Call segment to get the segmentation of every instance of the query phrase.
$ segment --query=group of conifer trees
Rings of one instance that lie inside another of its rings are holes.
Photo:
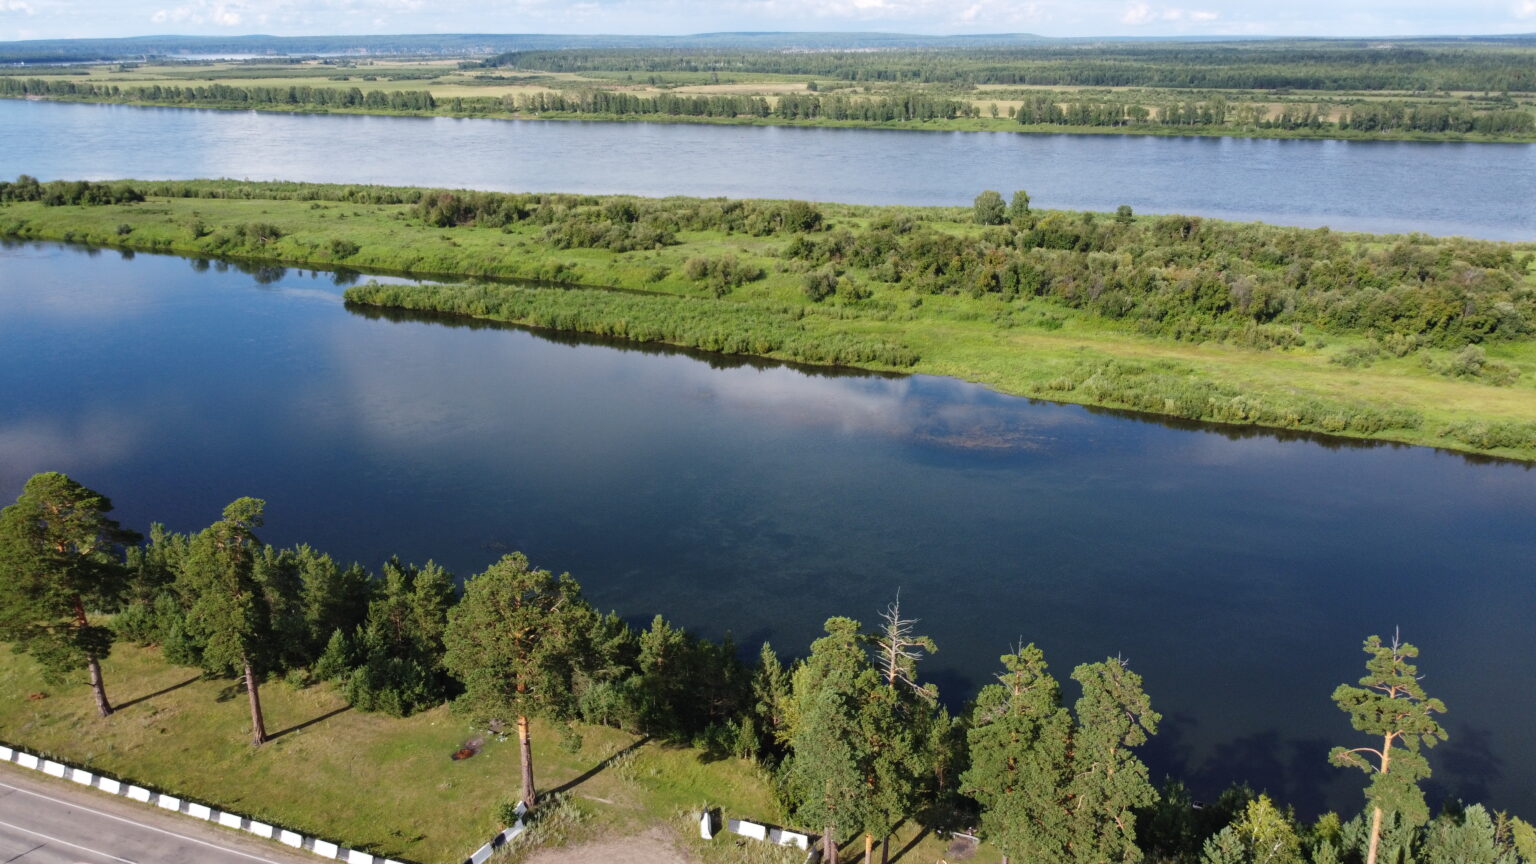
[[[264,502],[238,498],[207,529],[184,536],[154,525],[147,541],[110,518],[111,501],[60,473],[42,473],[30,478],[16,503],[0,511],[0,638],[37,661],[50,682],[89,681],[100,715],[113,713],[101,664],[118,638],[160,646],[167,661],[244,681],[254,746],[267,740],[260,700],[262,681],[281,673],[297,684],[330,679],[358,709],[405,715],[451,701],[455,710],[487,728],[515,728],[520,745],[522,802],[538,804],[529,719],[541,718],[574,736],[577,723],[604,725],[758,762],[773,771],[781,801],[793,824],[819,835],[824,861],[862,851],[865,862],[889,860],[889,839],[903,824],[975,829],[1009,861],[1102,864],[1147,860],[1172,864],[1378,864],[1534,864],[1536,830],[1518,818],[1452,802],[1433,820],[1419,783],[1431,774],[1424,750],[1447,737],[1435,718],[1445,707],[1423,690],[1410,643],[1367,639],[1367,675],[1332,695],[1362,737],[1360,746],[1336,748],[1326,759],[1369,775],[1364,811],[1347,821],[1331,813],[1311,823],[1241,785],[1201,808],[1175,780],[1156,790],[1137,752],[1161,721],[1137,675],[1118,657],[1078,666],[1070,675],[1082,695],[1069,708],[1038,647],[1021,644],[1002,657],[997,679],[954,715],[919,668],[936,647],[893,602],[872,630],[849,618],[831,618],[805,658],[786,665],[767,644],[754,664],[743,661],[733,643],[699,639],[657,617],[642,631],[590,606],[573,578],[533,567],[523,555],[509,554],[461,586],[443,568],[388,562],[378,577],[303,546],[280,550],[260,541]]]
[[[235,86],[217,83],[185,86],[156,84],[137,86],[127,86],[35,78],[0,77],[0,96],[11,97],[37,96],[95,101],[147,102],[156,104],[270,108],[285,107],[340,108],[409,111],[431,111],[438,104],[427,90],[404,91],[300,85],[280,86]]]

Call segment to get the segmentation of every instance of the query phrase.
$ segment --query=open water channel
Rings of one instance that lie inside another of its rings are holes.
[[[1536,470],[1442,452],[1191,425],[1013,398],[950,379],[831,373],[444,320],[351,312],[328,274],[268,268],[253,272],[172,257],[15,243],[0,252],[0,500],[12,500],[32,472],[59,469],[112,496],[126,525],[196,531],[240,494],[269,501],[268,542],[303,542],[374,567],[391,553],[472,574],[511,549],[579,578],[596,604],[642,622],[657,612],[704,634],[801,653],[830,614],[872,619],[897,594],[942,649],[922,669],[956,703],[990,680],[999,656],[1018,640],[1040,643],[1062,680],[1076,664],[1121,654],[1143,675],[1164,728],[1145,752],[1156,776],[1183,776],[1203,795],[1244,778],[1307,810],[1358,808],[1362,776],[1326,765],[1329,746],[1358,740],[1328,694],[1363,671],[1362,637],[1395,629],[1421,647],[1426,689],[1447,702],[1450,741],[1433,751],[1433,791],[1536,816],[1536,654],[1531,638],[1536,596]],[[1495,237],[1532,231],[1533,148],[1004,136],[260,115],[0,102],[0,177],[237,176],[531,188],[962,203],[975,187],[1027,185],[1045,205],[1146,207],[1266,218],[1383,228],[1399,222]],[[1339,184],[1358,173],[1432,175],[1418,196]],[[1242,194],[1223,170],[1241,170],[1250,156],[1285,169]],[[1020,152],[1059,153],[1083,166],[1075,177],[1025,162],[1002,171]],[[1146,152],[1147,175],[1117,187],[1102,175],[1127,171],[1102,154]],[[892,146],[904,162],[851,153]],[[1339,183],[1308,182],[1331,159]]]
[[[1468,235],[1488,239],[1536,241],[1536,145],[988,133],[286,114],[0,100],[0,180],[25,172],[44,179],[223,177],[537,191],[784,198],[880,204],[967,205],[981,189],[1028,189],[1037,207],[1106,210],[1128,203],[1138,212],[1171,212],[1344,230]]]

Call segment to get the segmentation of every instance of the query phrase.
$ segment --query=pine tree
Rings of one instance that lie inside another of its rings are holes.
[[[568,573],[557,577],[549,571],[532,569],[525,555],[509,554],[481,574],[466,580],[463,599],[450,610],[444,638],[446,668],[462,682],[466,690],[455,705],[477,722],[492,723],[515,716],[521,757],[521,801],[531,810],[537,802],[528,718],[537,715],[564,722],[576,709],[573,680],[584,659],[585,638],[595,617]]]
[[[754,712],[768,747],[783,747],[789,744],[789,733],[792,723],[793,698],[791,688],[791,672],[785,668],[771,645],[765,641],[760,651],[759,663],[753,677],[752,687],[755,700]]]
[[[826,635],[812,643],[810,656],[796,669],[793,679],[793,724],[789,736],[793,753],[784,765],[783,787],[791,813],[800,823],[822,828],[823,860],[828,864],[838,864],[837,837],[844,828],[854,832],[871,822],[865,788],[868,753],[862,749],[861,716],[869,693],[880,686],[880,675],[869,665],[858,622],[838,616],[825,622]]]
[[[105,691],[100,663],[110,652],[115,637],[111,628],[91,624],[86,609],[113,604],[125,588],[127,573],[120,558],[121,547],[138,542],[138,536],[106,516],[113,508],[109,499],[57,472],[40,473],[29,479],[16,503],[0,511],[0,637],[39,661],[46,680],[61,684],[80,668],[86,668],[100,716],[109,716],[113,710]]]
[[[1119,659],[1113,658],[1097,663],[1077,666],[1072,676],[1082,687],[1082,696],[1076,703],[1077,730],[1072,741],[1072,778],[1068,786],[1072,859],[1083,864],[1130,863],[1141,859],[1135,833],[1136,809],[1148,807],[1156,801],[1158,795],[1148,780],[1146,767],[1131,749],[1144,743],[1155,731],[1161,716],[1152,710],[1139,677]]]
[[[279,646],[273,645],[267,596],[255,570],[261,544],[253,532],[263,524],[264,501],[243,496],[224,508],[223,518],[192,538],[176,588],[187,605],[186,625],[190,638],[200,646],[200,664],[209,671],[241,674],[245,681],[251,715],[253,747],[263,744],[267,739],[259,692],[259,679]]]
[[[1069,838],[1065,793],[1070,777],[1069,749],[1072,732],[1072,717],[1061,704],[1059,684],[1048,672],[1043,653],[1033,643],[1001,658],[1004,668],[996,683],[983,687],[977,697],[967,737],[972,763],[961,779],[962,789],[982,804],[981,827],[984,838],[1001,850],[1006,859],[1024,862],[1065,860]]]
[[[1376,864],[1386,814],[1398,815],[1409,827],[1422,824],[1428,819],[1428,809],[1418,782],[1431,776],[1428,762],[1420,750],[1446,738],[1446,734],[1431,715],[1446,711],[1442,701],[1427,697],[1418,679],[1416,666],[1409,662],[1419,654],[1417,648],[1396,638],[1387,646],[1377,635],[1364,641],[1368,674],[1360,680],[1360,686],[1340,685],[1331,697],[1341,709],[1350,715],[1355,730],[1382,738],[1381,747],[1333,748],[1329,760],[1338,765],[1359,768],[1372,778],[1366,794],[1371,816],[1366,864]]]
[[[364,711],[382,711],[394,716],[406,716],[441,703],[450,693],[451,683],[442,664],[447,616],[456,595],[451,574],[431,562],[419,569],[392,559],[384,564],[382,583],[368,607],[366,621],[358,633],[355,669],[347,676],[346,689],[349,702]]]
[[[303,614],[309,643],[313,652],[323,651],[332,635],[338,630],[350,635],[364,622],[374,587],[373,581],[364,569],[356,565],[343,569],[328,555],[301,544],[294,552],[303,587]]]
[[[1425,864],[1504,864],[1496,839],[1494,821],[1483,806],[1473,804],[1460,813],[1444,812],[1426,827],[1420,856]]]

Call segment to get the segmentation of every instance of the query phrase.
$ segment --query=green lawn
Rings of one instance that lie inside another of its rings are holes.
[[[444,706],[403,720],[351,710],[328,684],[301,687],[274,680],[261,688],[267,724],[275,739],[257,749],[249,745],[249,715],[243,688],[233,679],[202,679],[195,670],[166,665],[157,650],[120,645],[103,665],[108,693],[120,709],[110,718],[98,717],[86,686],[48,687],[31,659],[0,648],[0,740],[183,796],[372,852],[422,864],[456,864],[500,829],[498,805],[517,796],[517,743],[475,730]],[[561,838],[569,842],[669,825],[683,842],[697,827],[683,812],[709,803],[735,818],[784,823],[764,770],[735,758],[709,760],[702,751],[648,741],[605,727],[580,727],[581,747],[572,753],[545,724],[534,724],[537,778],[543,791],[564,791],[585,819]],[[765,859],[762,853],[721,838],[716,843],[684,842],[683,846],[710,863]],[[484,739],[484,749],[472,759],[454,762],[449,755],[476,736]],[[911,860],[934,860],[943,853],[939,840],[928,837]],[[914,834],[910,829],[899,838],[903,846]]]

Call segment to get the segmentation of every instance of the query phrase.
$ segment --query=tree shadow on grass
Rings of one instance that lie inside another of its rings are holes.
[[[900,861],[909,853],[913,850],[931,833],[932,829],[927,826],[922,826],[918,833],[904,846],[894,854],[889,859],[892,864]]]
[[[635,751],[653,740],[651,736],[644,736],[620,749],[580,775],[555,788],[548,790],[540,795],[556,795],[568,792],[600,773],[621,758]]]
[[[141,703],[183,688],[201,680],[202,675],[196,675],[186,680],[166,687],[158,691],[137,697],[114,706],[114,712],[120,711]]]
[[[297,732],[340,714],[351,710],[352,706],[348,704],[306,721],[269,735],[267,740],[271,741],[291,733]]]

